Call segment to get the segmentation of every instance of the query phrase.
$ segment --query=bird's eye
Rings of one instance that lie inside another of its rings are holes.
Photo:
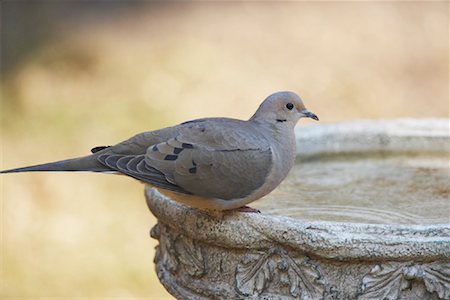
[[[292,110],[294,107],[295,106],[291,103],[287,103],[286,106],[286,107],[288,110]]]

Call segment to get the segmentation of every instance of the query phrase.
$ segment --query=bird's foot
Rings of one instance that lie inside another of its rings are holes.
[[[247,206],[243,206],[230,210],[233,211],[241,212],[254,213],[261,213],[261,211],[257,209]]]

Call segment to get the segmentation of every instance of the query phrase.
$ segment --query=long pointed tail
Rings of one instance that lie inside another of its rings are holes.
[[[101,172],[105,172],[112,171],[111,169],[103,165],[97,160],[96,155],[90,155],[88,156],[65,160],[42,164],[0,171],[0,173],[9,173],[24,172],[47,171],[82,171]]]

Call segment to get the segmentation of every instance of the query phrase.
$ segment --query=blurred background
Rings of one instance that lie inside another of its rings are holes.
[[[113,144],[140,132],[176,124],[186,120],[207,116],[250,117],[264,98],[275,91],[290,90],[300,93],[308,108],[319,116],[322,123],[369,119],[449,117],[449,11],[447,2],[255,2],[249,3],[201,2],[39,1],[1,1],[1,169],[16,167],[84,155],[94,146]],[[157,280],[153,264],[155,242],[147,234],[156,221],[146,207],[142,184],[129,178],[109,175],[57,173],[36,173],[1,176],[1,299],[69,298],[172,299]],[[310,120],[302,120],[300,126],[314,126]]]

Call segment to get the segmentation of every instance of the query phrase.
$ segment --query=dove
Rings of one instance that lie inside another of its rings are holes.
[[[294,127],[300,118],[306,117],[319,121],[318,117],[306,108],[298,95],[289,91],[281,91],[268,96],[249,120],[241,120],[229,118],[203,118],[185,122],[178,125],[135,135],[129,139],[112,146],[101,146],[91,149],[92,154],[86,156],[37,165],[0,171],[2,173],[45,171],[85,171],[105,173],[117,173],[129,176],[153,187],[172,199],[194,208],[223,211],[241,208],[271,192],[282,182],[293,166],[296,154],[296,144]]]

